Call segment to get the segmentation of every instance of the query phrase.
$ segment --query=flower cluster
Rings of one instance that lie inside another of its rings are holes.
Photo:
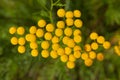
[[[114,46],[114,50],[117,55],[120,56],[120,41],[118,41],[118,44]]]

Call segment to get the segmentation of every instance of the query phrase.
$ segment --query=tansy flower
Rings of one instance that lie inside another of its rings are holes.
[[[52,44],[52,49],[54,50],[58,50],[60,46],[59,44],[55,43],[56,44]]]
[[[79,35],[81,35],[81,31],[79,29],[75,29],[73,33],[74,36]]]
[[[79,43],[82,41],[82,37],[79,35],[75,35],[74,38],[74,42]]]
[[[26,41],[24,37],[20,37],[18,40],[18,44],[20,45],[24,45]]]
[[[43,37],[44,33],[43,29],[37,29],[36,34],[36,36],[40,38],[41,37]]]
[[[10,34],[14,34],[16,31],[16,27],[10,27],[9,32]]]
[[[63,30],[59,28],[58,27],[55,31],[55,35],[59,37],[61,37],[63,34]]]
[[[78,10],[74,10],[73,14],[74,14],[75,17],[80,18],[81,16],[81,12]]]
[[[64,21],[66,21],[66,25],[68,26],[72,26],[73,24],[73,19],[69,18],[68,18]]]
[[[52,39],[52,43],[58,43],[59,42],[59,38],[56,36],[55,35]]]
[[[43,50],[42,49],[41,54],[43,58],[48,58],[49,56],[49,51],[47,50]]]
[[[70,38],[66,36],[64,36],[62,40],[63,44],[66,44],[67,46],[68,41]]]
[[[26,40],[30,42],[32,42],[36,41],[36,36],[33,34],[27,34],[25,37]]]
[[[33,57],[37,57],[38,55],[38,50],[37,49],[33,49],[32,51],[31,49],[31,54]]]
[[[65,22],[63,21],[58,21],[56,25],[57,25],[58,28],[64,28],[65,26]]]
[[[94,51],[90,51],[89,54],[89,58],[91,59],[95,59],[96,57],[96,53]]]
[[[46,31],[51,32],[55,31],[54,30],[54,25],[50,23],[46,25]]]
[[[67,46],[71,48],[73,48],[75,45],[75,43],[73,39],[69,39],[67,43]]]
[[[67,11],[65,15],[66,18],[73,18],[73,12],[71,11]]]
[[[65,10],[61,8],[62,9],[58,9],[57,13],[58,17],[64,17],[65,15]]]
[[[12,37],[11,40],[11,44],[16,45],[18,44],[18,39],[16,37]]]
[[[25,53],[25,46],[18,46],[18,52],[22,54]]]
[[[73,55],[74,55],[75,58],[80,58],[81,54],[81,52],[79,51],[74,51]]]
[[[93,40],[97,39],[98,38],[98,34],[96,32],[92,32],[90,35],[90,39]]]
[[[26,32],[25,31],[24,27],[18,27],[17,30],[17,34],[22,35]]]
[[[67,36],[71,36],[72,34],[72,29],[68,27],[66,29],[65,27],[64,34]]]
[[[80,28],[81,28],[83,24],[82,20],[78,19],[77,18],[74,22],[75,27]]]
[[[85,51],[89,51],[87,52],[91,51],[91,47],[90,44],[85,44],[84,49],[85,47]]]
[[[95,42],[94,41],[91,45],[91,47],[93,50],[97,50],[98,48],[98,44]]]
[[[67,66],[69,69],[73,69],[75,67],[75,63],[71,61],[69,61],[67,62]]]
[[[97,41],[99,44],[103,44],[105,42],[105,38],[103,36],[99,36],[97,39]]]
[[[37,49],[38,48],[38,44],[35,42],[31,42],[30,44],[30,48],[33,49]]]
[[[34,26],[31,26],[29,30],[30,34],[35,34],[37,30],[38,29]]]
[[[65,54],[67,55],[71,54],[72,50],[70,47],[65,47]]]
[[[105,41],[103,44],[104,49],[109,49],[111,45],[109,41]]]
[[[42,49],[48,49],[50,45],[48,41],[42,41],[41,45]]]
[[[46,26],[46,21],[43,19],[42,19],[38,21],[38,26],[42,28]]]
[[[44,36],[45,40],[51,40],[52,38],[52,34],[50,32],[46,32]]]
[[[58,56],[57,51],[53,50],[50,52],[50,56],[54,59],[56,59]]]
[[[76,61],[76,59],[74,55],[72,54],[70,54],[69,57],[69,61],[73,61],[72,62]]]
[[[92,60],[88,58],[89,59],[87,59],[84,61],[85,65],[89,67],[90,66],[94,63],[93,62]]]
[[[81,51],[82,50],[80,46],[76,45],[75,45],[73,49],[75,51],[79,51],[77,50]]]
[[[60,56],[60,60],[63,62],[67,62],[68,60],[68,56],[64,54],[65,55]]]
[[[81,59],[85,60],[88,59],[88,54],[86,53],[82,53],[81,55]]]
[[[59,56],[64,55],[64,53],[65,53],[63,48],[59,48],[57,51],[58,55],[61,55]]]
[[[98,53],[97,56],[97,60],[102,61],[103,61],[104,57],[103,53]]]

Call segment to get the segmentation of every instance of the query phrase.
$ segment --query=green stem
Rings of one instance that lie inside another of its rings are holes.
[[[61,1],[59,0],[58,0],[52,5],[55,5]]]
[[[50,20],[53,24],[53,19],[52,12],[53,8],[54,4],[53,6],[53,0],[51,0],[51,5],[49,15],[50,13]]]

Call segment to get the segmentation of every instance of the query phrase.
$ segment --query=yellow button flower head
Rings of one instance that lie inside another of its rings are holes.
[[[34,26],[31,26],[29,30],[30,34],[35,34],[37,30],[38,29]]]
[[[105,42],[105,38],[103,36],[99,36],[97,39],[97,41],[99,44],[103,44]]]
[[[65,10],[61,8],[62,9],[58,9],[57,13],[58,17],[64,17],[65,15]]]
[[[72,26],[73,24],[73,19],[69,18],[67,18],[66,21],[66,25],[68,26]]]
[[[46,25],[46,31],[51,32],[55,31],[54,30],[54,25],[50,23]]]
[[[67,36],[71,36],[72,34],[72,28],[67,27],[66,29],[65,27],[64,34]]]
[[[27,34],[25,37],[26,40],[32,42],[36,41],[36,36],[33,34]]]
[[[97,60],[102,61],[103,61],[104,57],[103,53],[98,53],[97,56]]]
[[[75,45],[75,43],[73,39],[69,39],[67,43],[67,46],[71,48],[73,48]]]
[[[65,22],[63,21],[58,21],[56,25],[57,25],[58,28],[64,28],[65,26]]]
[[[65,15],[66,18],[73,18],[73,12],[71,11],[67,11]]]
[[[75,51],[79,51],[77,50],[81,51],[81,47],[77,45],[75,45],[73,49]]]
[[[91,45],[91,47],[93,50],[97,50],[98,48],[98,44],[95,42],[94,41]]]
[[[81,12],[78,10],[74,10],[74,12],[73,12],[75,17],[80,18],[81,16]]]
[[[67,43],[70,38],[66,36],[64,36],[62,40],[63,44],[66,44],[67,46]]]
[[[120,51],[119,46],[114,46],[114,50],[117,55],[120,56]]]
[[[24,37],[20,37],[18,40],[18,44],[20,45],[24,45],[25,43],[26,42]]]
[[[14,34],[16,31],[16,27],[10,27],[9,32],[10,34]]]
[[[98,38],[98,34],[96,32],[92,32],[90,35],[90,39],[93,40],[97,39]]]
[[[43,37],[44,33],[43,29],[37,29],[36,34],[36,36],[40,38],[41,37]]]
[[[86,53],[82,53],[81,55],[81,59],[85,60],[88,59],[88,54]]]
[[[18,52],[22,54],[25,53],[25,46],[18,46]]]
[[[43,49],[48,49],[50,45],[48,41],[42,41],[41,46]]]
[[[85,51],[89,51],[87,52],[91,51],[91,47],[90,44],[85,44],[84,49],[85,47]]]
[[[109,49],[111,47],[111,43],[109,41],[105,41],[103,44],[104,49]]]
[[[52,49],[54,50],[58,50],[60,46],[59,44],[55,43],[56,44],[52,44]]]
[[[47,22],[43,19],[42,19],[38,21],[38,26],[42,28],[45,27],[46,23]]]
[[[63,30],[59,28],[58,27],[55,31],[55,35],[59,37],[61,37],[63,34]]]
[[[37,49],[33,49],[32,51],[31,49],[31,54],[33,57],[37,57],[38,55],[38,50]]]
[[[88,58],[89,59],[87,59],[84,61],[85,65],[89,67],[90,66],[94,63],[93,62],[92,60]]]
[[[70,47],[65,47],[65,54],[67,55],[71,54],[72,50]]]
[[[50,32],[46,32],[44,36],[45,40],[51,40],[52,38],[52,34]]]
[[[82,41],[82,37],[80,35],[76,35],[75,37],[74,35],[74,42],[79,43]]]
[[[61,55],[59,56],[64,55],[64,49],[63,48],[59,48],[57,51],[58,55]]]
[[[50,56],[54,59],[56,59],[58,56],[57,52],[54,50],[53,49],[50,53]]]
[[[26,32],[25,31],[24,27],[18,27],[17,30],[17,34],[22,35]]]
[[[72,54],[70,54],[69,57],[69,61],[73,61],[72,62],[76,61],[76,59],[74,55]]]
[[[62,55],[60,58],[61,61],[63,62],[67,62],[68,60],[68,56],[66,55]]]
[[[16,37],[12,37],[11,40],[11,44],[13,45],[17,45],[18,43],[18,39]]]
[[[90,51],[89,54],[89,58],[91,59],[95,59],[96,57],[96,53],[94,51]]]
[[[52,43],[58,43],[59,42],[59,38],[56,36],[55,35],[52,39]]]
[[[73,54],[75,58],[80,58],[81,54],[81,52],[79,51],[74,51],[74,54]]]
[[[83,24],[82,20],[78,19],[77,18],[74,22],[75,27],[80,28],[81,28]]]
[[[38,48],[38,44],[35,42],[31,42],[30,44],[30,48],[33,49],[34,49]]]
[[[81,35],[81,31],[79,29],[75,29],[73,33],[74,36],[79,35]]]
[[[73,69],[75,67],[75,63],[71,61],[69,61],[67,62],[67,66],[69,69]]]
[[[43,58],[48,58],[49,56],[49,51],[47,50],[43,50],[42,49],[41,54]]]

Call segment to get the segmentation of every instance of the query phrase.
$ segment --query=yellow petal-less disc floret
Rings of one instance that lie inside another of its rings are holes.
[[[88,59],[88,54],[86,53],[82,53],[81,55],[81,59],[85,60]]]
[[[43,37],[44,33],[43,29],[37,29],[36,34],[36,36],[40,38],[41,37]]]
[[[85,65],[89,67],[90,66],[94,63],[93,62],[92,60],[88,58],[89,59],[87,59],[84,61]]]
[[[30,44],[30,48],[33,49],[34,49],[38,48],[38,44],[35,42],[31,42]]]
[[[65,26],[65,22],[63,21],[58,21],[57,23],[57,27],[60,28],[64,28]]]
[[[85,44],[84,49],[85,47],[85,51],[89,51],[87,52],[91,51],[91,47],[90,44]]]
[[[60,60],[63,62],[67,62],[68,60],[68,56],[66,55],[62,55],[61,57],[60,55]]]
[[[54,25],[50,23],[46,25],[46,31],[51,32],[55,31],[54,30]]]
[[[98,34],[96,32],[92,32],[90,35],[90,39],[93,40],[97,39],[98,38]]]
[[[69,61],[67,62],[67,66],[69,69],[73,69],[75,67],[75,63],[71,61]]]
[[[81,13],[80,10],[74,10],[74,12],[73,12],[75,17],[80,18],[81,17]]]
[[[48,58],[49,56],[49,51],[47,50],[43,50],[42,49],[41,54],[43,58]]]
[[[104,60],[104,56],[103,53],[98,53],[97,56],[97,60],[102,61]]]
[[[63,30],[59,28],[58,27],[55,31],[55,35],[59,37],[61,37],[63,34]]]
[[[41,45],[42,49],[48,49],[50,45],[48,41],[42,41]]]
[[[59,38],[56,36],[55,35],[52,39],[52,43],[58,43],[59,42]]]
[[[55,43],[56,44],[52,44],[52,49],[54,50],[58,50],[60,46],[59,44]]]
[[[79,35],[81,35],[81,31],[79,29],[75,29],[73,33],[74,36]]]
[[[37,57],[38,55],[38,50],[37,49],[33,49],[32,51],[31,49],[31,54],[33,57]]]
[[[66,36],[64,36],[62,40],[63,44],[66,44],[67,46],[67,43],[70,38]]]
[[[24,45],[26,41],[24,37],[20,37],[18,40],[18,44],[20,45]]]
[[[13,45],[17,45],[18,44],[18,40],[17,37],[12,37],[11,40],[11,44]]]
[[[80,58],[81,54],[81,52],[79,51],[74,51],[73,55],[74,55],[75,58]]]
[[[73,49],[75,51],[79,51],[77,50],[81,51],[81,47],[77,45],[75,45]]]
[[[56,59],[58,56],[57,52],[54,50],[53,49],[50,53],[50,56],[54,59]]]
[[[50,32],[46,32],[44,36],[45,40],[51,40],[52,38],[52,34]]]
[[[42,28],[46,26],[46,21],[43,19],[42,19],[38,21],[38,26]]]
[[[57,51],[58,55],[61,55],[59,56],[64,55],[64,53],[65,53],[63,48],[59,48]]]
[[[79,35],[75,35],[74,38],[74,42],[79,43],[82,41],[82,37]]]
[[[94,42],[91,44],[91,48],[94,50],[97,50],[98,48],[98,43]]]
[[[72,50],[70,47],[65,47],[65,54],[67,55],[71,54]]]
[[[18,27],[17,30],[17,34],[22,35],[26,32],[25,31],[24,27]]]
[[[105,42],[105,38],[103,36],[99,36],[97,39],[97,41],[99,44],[103,44]]]
[[[96,53],[94,51],[90,51],[89,54],[89,58],[91,59],[95,59],[96,57]]]
[[[26,40],[32,42],[36,41],[36,36],[33,34],[27,34],[25,37]]]
[[[73,61],[72,62],[76,61],[76,59],[74,55],[72,54],[70,54],[69,57],[69,61]]]
[[[16,27],[10,27],[9,32],[11,34],[17,33],[16,32]]]
[[[111,47],[111,43],[109,41],[105,41],[103,44],[104,49],[109,49]]]
[[[72,28],[67,27],[66,29],[65,27],[64,34],[67,36],[71,36],[72,34]]]
[[[25,46],[18,46],[18,52],[22,54],[25,53]]]
[[[57,13],[58,17],[64,17],[65,15],[65,10],[61,8],[62,9],[58,9]]]
[[[35,26],[31,26],[29,30],[30,34],[35,34],[37,29]]]
[[[73,19],[69,18],[67,18],[66,21],[66,25],[68,26],[72,26],[73,24]]]
[[[74,22],[75,27],[77,28],[81,28],[83,24],[82,20],[78,19],[77,18]]]
[[[73,48],[75,45],[75,43],[73,39],[69,39],[67,43],[67,46],[71,48]]]
[[[65,15],[66,18],[73,18],[73,12],[71,11],[67,11]]]

